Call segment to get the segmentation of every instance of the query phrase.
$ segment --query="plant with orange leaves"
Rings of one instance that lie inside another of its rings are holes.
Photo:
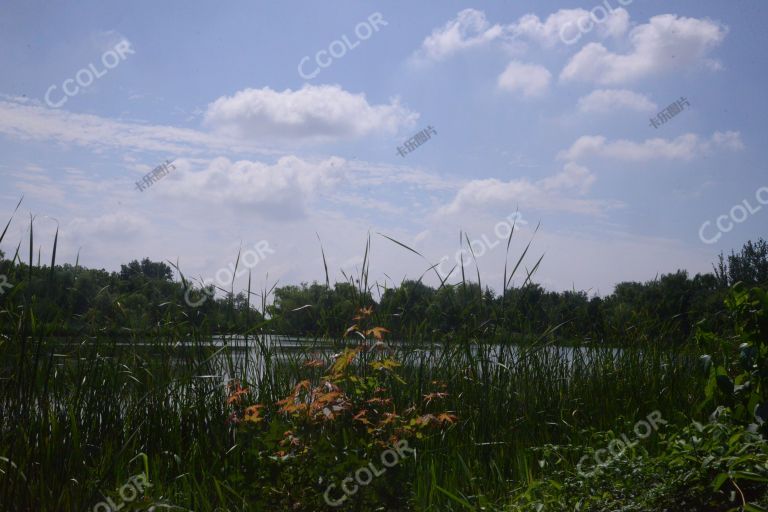
[[[344,349],[328,364],[318,359],[306,361],[301,367],[309,374],[296,383],[284,398],[272,404],[247,406],[237,418],[238,442],[244,445],[249,456],[241,461],[240,474],[266,482],[274,494],[268,498],[256,496],[253,503],[273,506],[277,503],[285,510],[320,510],[324,508],[322,493],[329,480],[337,481],[380,455],[382,451],[404,440],[420,439],[430,435],[441,435],[446,429],[454,427],[459,418],[449,411],[432,411],[447,395],[444,384],[425,396],[421,402],[398,407],[392,397],[407,395],[408,385],[397,372],[402,364],[380,349],[388,332],[386,328],[369,324],[373,311],[371,307],[358,310],[354,325],[347,329],[347,335],[354,334],[362,340],[362,344]],[[379,504],[402,505],[400,500],[409,484],[405,463],[354,497],[356,502],[361,500]],[[230,395],[236,397],[232,404],[239,410],[240,398],[248,391],[236,385]],[[327,367],[322,375],[316,369]],[[263,493],[264,486],[255,485]]]

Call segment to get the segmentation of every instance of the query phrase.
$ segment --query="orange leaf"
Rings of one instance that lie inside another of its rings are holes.
[[[336,391],[325,393],[317,397],[315,400],[321,404],[326,404],[332,401],[341,395],[341,393]]]
[[[416,424],[420,425],[425,426],[429,425],[436,421],[437,421],[437,419],[434,415],[430,414],[426,414],[414,420]]]
[[[437,399],[442,399],[447,397],[449,393],[439,392],[433,392],[435,393],[430,393],[426,395],[424,395],[424,400],[428,405],[432,400]]]
[[[337,377],[344,372],[349,365],[353,361],[360,351],[361,349],[359,346],[358,348],[352,349],[347,348],[342,352],[334,363],[331,369],[331,373]]]
[[[374,335],[372,336],[378,340],[383,340],[383,334],[391,332],[389,330],[383,327],[375,327],[371,329],[366,331],[365,330],[365,335],[367,336]]]
[[[244,412],[244,421],[249,422],[258,423],[264,419],[260,415],[259,410],[264,406],[257,404],[257,405],[253,405],[246,408]]]
[[[384,426],[394,422],[398,417],[398,415],[394,413],[385,413],[383,414],[384,418],[380,423],[381,426]]]
[[[242,388],[239,383],[234,387],[230,387],[230,389],[234,389],[230,394],[227,400],[227,404],[232,404],[239,401],[243,395],[248,394],[248,388]]]
[[[358,309],[358,315],[352,318],[355,320],[361,320],[365,318],[370,316],[373,312],[373,308],[374,307],[370,306],[366,308],[362,308]]]
[[[309,380],[302,380],[304,381],[301,381],[295,386],[294,391],[295,396],[301,389],[305,389],[309,390],[311,385]]]
[[[446,423],[451,424],[455,423],[458,418],[456,415],[452,414],[445,412],[447,413],[444,413],[438,414],[437,419],[440,423]]]

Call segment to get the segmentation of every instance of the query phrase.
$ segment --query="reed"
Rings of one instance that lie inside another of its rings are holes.
[[[352,337],[336,339],[293,339],[271,335],[267,289],[260,291],[260,308],[230,336],[215,337],[211,327],[188,322],[181,304],[159,306],[158,332],[150,335],[125,329],[120,337],[110,333],[120,329],[101,322],[79,336],[55,337],[38,323],[38,291],[24,287],[33,270],[33,226],[30,222],[29,261],[23,266],[16,253],[9,271],[17,286],[0,301],[3,335],[0,346],[0,509],[19,511],[90,510],[136,474],[145,473],[152,485],[140,499],[125,505],[124,510],[145,510],[154,505],[176,510],[258,510],[254,496],[278,508],[290,502],[293,510],[320,510],[323,486],[296,489],[287,476],[304,472],[310,476],[334,474],[352,454],[317,451],[317,467],[304,468],[273,458],[279,479],[243,473],[253,454],[237,425],[232,425],[227,384],[236,380],[248,391],[248,403],[266,404],[275,425],[282,424],[274,405],[306,378],[318,383],[335,361],[333,353],[368,342]],[[526,344],[493,344],[483,337],[482,321],[468,311],[466,328],[449,336],[415,331],[414,337],[384,343],[385,351],[365,350],[352,365],[361,383],[380,374],[368,364],[382,356],[402,364],[387,391],[394,410],[428,410],[424,400],[439,382],[445,395],[438,405],[456,418],[429,435],[416,438],[416,456],[344,505],[341,510],[378,510],[375,499],[387,499],[386,510],[501,510],[512,494],[535,480],[540,472],[538,447],[567,444],[577,448],[560,462],[573,467],[578,460],[578,448],[592,446],[596,430],[623,431],[653,410],[660,410],[666,419],[683,423],[697,417],[706,377],[698,371],[693,357],[683,349],[672,350],[653,344],[613,348],[578,343],[558,347],[552,332],[527,334]],[[357,291],[355,308],[363,307],[370,292],[368,242],[360,276],[347,277]],[[320,428],[318,435],[336,436],[349,442],[364,434],[340,421],[337,426]],[[373,311],[370,324],[386,327],[390,312]],[[266,442],[276,433],[266,428],[252,443]],[[504,277],[507,284],[521,265],[522,257]],[[57,241],[53,239],[52,277]],[[353,323],[352,318],[335,318],[337,322]],[[319,358],[318,368],[305,364]],[[458,287],[473,284],[463,278]]]

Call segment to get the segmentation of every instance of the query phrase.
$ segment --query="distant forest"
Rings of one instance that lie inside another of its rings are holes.
[[[122,265],[118,273],[67,264],[50,266],[25,264],[17,257],[9,261],[0,250],[0,273],[13,288],[3,287],[0,297],[0,332],[15,332],[20,326],[10,324],[2,310],[35,301],[35,323],[50,335],[179,333],[188,330],[222,333],[268,332],[288,335],[342,337],[359,308],[372,306],[376,323],[390,330],[389,339],[415,338],[442,342],[453,333],[497,341],[522,339],[549,331],[560,339],[615,344],[649,341],[680,343],[690,340],[698,327],[724,332],[723,300],[729,287],[740,281],[749,285],[768,284],[768,243],[762,239],[746,243],[740,251],[720,256],[711,273],[689,275],[684,269],[647,282],[625,282],[618,284],[612,294],[599,298],[580,291],[552,292],[532,283],[498,293],[469,281],[434,288],[416,280],[406,280],[396,288],[377,289],[377,300],[357,279],[330,285],[315,283],[278,287],[272,290],[224,294],[192,308],[186,301],[191,285],[186,279],[175,280],[172,266],[147,259]]]

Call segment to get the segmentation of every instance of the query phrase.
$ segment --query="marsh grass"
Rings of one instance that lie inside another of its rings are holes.
[[[326,369],[334,362],[327,340],[296,339],[297,348],[284,352],[269,334],[269,319],[243,323],[235,338],[214,338],[212,329],[186,323],[182,304],[163,307],[163,333],[149,337],[126,329],[124,337],[104,336],[104,324],[77,337],[55,338],[37,322],[36,296],[24,288],[25,272],[30,279],[34,262],[33,228],[30,223],[29,262],[22,266],[17,248],[10,271],[17,286],[0,301],[3,336],[0,340],[0,509],[23,511],[89,510],[136,474],[145,473],[152,484],[143,498],[125,506],[125,510],[142,510],[156,504],[182,510],[249,510],[246,488],[255,488],[279,501],[292,491],[278,481],[243,482],[231,479],[248,457],[228,416],[226,383],[235,379],[248,389],[251,403],[275,404],[303,379],[319,377],[325,369],[305,367],[306,360],[321,358]],[[610,348],[575,342],[569,347],[556,346],[552,332],[529,337],[534,341],[525,345],[488,344],[482,337],[481,321],[474,321],[460,336],[404,339],[386,346],[388,356],[402,363],[399,373],[406,385],[391,387],[391,398],[397,408],[422,407],[435,382],[444,383],[447,394],[440,406],[458,417],[456,422],[418,442],[416,459],[397,470],[406,473],[407,489],[390,489],[390,510],[490,510],[503,507],[513,492],[525,488],[540,472],[540,454],[535,448],[550,444],[574,446],[574,455],[560,464],[575,466],[581,446],[590,447],[595,429],[622,432],[652,411],[659,409],[667,420],[685,422],[695,417],[705,379],[689,355],[649,343],[641,347]],[[358,287],[361,308],[368,293],[369,243],[361,274],[349,280]],[[362,378],[371,373],[372,351],[363,351],[354,369]],[[364,342],[349,338],[332,340],[329,344],[338,351]],[[342,510],[370,510],[352,499]],[[374,313],[373,322],[386,327],[387,315]],[[261,292],[261,314],[266,313],[268,289]],[[293,510],[314,510],[305,502],[295,501]],[[521,265],[522,257],[509,273],[505,267],[505,282]],[[323,488],[304,490],[321,496]],[[55,239],[51,270],[55,267]],[[312,468],[321,475],[326,468]]]
[[[12,510],[84,510],[136,473],[146,472],[155,486],[149,491],[154,503],[169,503],[193,510],[213,510],[217,505],[239,509],[243,505],[237,490],[225,482],[225,475],[241,461],[232,429],[226,423],[224,379],[237,377],[254,392],[253,402],[273,403],[286,395],[295,383],[309,376],[302,363],[320,352],[310,347],[286,356],[261,343],[252,352],[251,364],[265,361],[263,374],[243,366],[241,350],[209,345],[206,340],[188,341],[183,348],[170,340],[156,340],[152,346],[113,345],[109,340],[93,339],[65,351],[41,341],[28,343],[27,355],[21,360],[13,352],[13,339],[3,344],[3,360],[21,361],[12,374],[6,367],[2,382],[0,445],[4,459],[1,501]],[[392,399],[400,408],[422,403],[434,380],[445,382],[448,396],[442,405],[460,418],[438,438],[428,439],[418,446],[417,462],[407,469],[413,476],[410,500],[413,508],[441,510],[462,509],[440,489],[444,489],[475,507],[501,503],[511,488],[524,486],[537,472],[538,458],[532,448],[551,443],[589,447],[593,430],[622,430],[653,410],[660,409],[666,418],[692,418],[701,387],[690,362],[661,350],[542,349],[525,353],[506,347],[492,352],[487,346],[473,352],[451,346],[429,354],[415,347],[400,347],[393,356],[404,363],[400,374],[409,385],[392,393]],[[36,364],[31,353],[47,354],[45,364]]]

